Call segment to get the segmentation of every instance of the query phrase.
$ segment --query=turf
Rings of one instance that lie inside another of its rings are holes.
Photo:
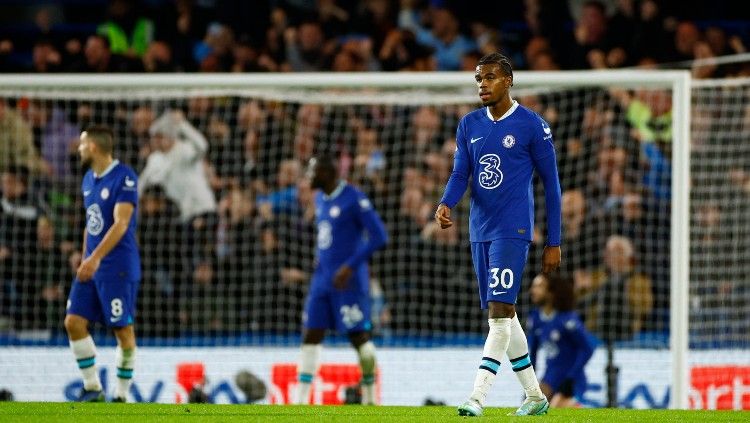
[[[0,422],[27,422],[31,421],[88,423],[93,422],[163,422],[184,421],[207,422],[252,422],[256,421],[297,422],[307,421],[320,422],[340,421],[344,422],[424,422],[459,421],[467,418],[457,416],[454,407],[429,406],[425,407],[400,407],[390,406],[374,407],[352,406],[292,406],[191,404],[181,405],[158,404],[62,403],[0,402]],[[541,417],[505,417],[511,409],[487,408],[483,418],[473,419],[480,421],[514,421],[531,419],[542,422],[604,422],[608,423],[625,422],[733,422],[750,421],[750,412],[715,411],[658,410],[600,409],[552,409],[548,415]]]

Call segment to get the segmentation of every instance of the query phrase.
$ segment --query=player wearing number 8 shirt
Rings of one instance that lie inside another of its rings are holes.
[[[319,189],[315,196],[315,210],[317,229],[316,267],[314,271],[304,313],[304,331],[298,368],[298,389],[296,402],[306,404],[309,399],[312,380],[317,372],[322,340],[327,329],[333,329],[346,334],[358,354],[362,375],[362,404],[375,404],[375,347],[370,338],[370,310],[369,279],[367,262],[373,253],[384,246],[387,240],[385,227],[366,196],[354,187],[339,179],[335,164],[330,157],[316,157],[311,159],[307,171],[307,177],[313,189]]]
[[[138,198],[137,191],[137,176],[133,169],[113,159],[113,133],[108,127],[94,126],[81,133],[78,149],[83,166],[90,168],[84,176],[81,189],[86,215],[86,225],[84,230],[82,262],[78,268],[69,296],[67,310],[64,324],[69,337],[70,345],[82,375],[84,384],[79,401],[104,401],[104,395],[95,364],[96,348],[88,330],[88,322],[99,322],[112,329],[117,339],[116,357],[117,381],[113,401],[125,402],[134,367],[136,344],[133,326],[137,293],[141,277],[140,260],[135,234]]]
[[[482,309],[488,309],[489,331],[473,390],[468,400],[458,408],[459,415],[480,416],[487,394],[506,352],[527,398],[514,415],[534,415],[547,413],[549,403],[540,388],[529,359],[526,338],[515,311],[515,305],[534,227],[532,174],[536,169],[544,185],[548,235],[543,255],[543,273],[558,269],[560,263],[561,197],[555,154],[550,127],[538,114],[514,101],[509,94],[514,79],[511,64],[505,56],[494,53],[483,57],[476,68],[475,77],[483,107],[465,115],[459,123],[456,135],[457,146],[454,158],[454,167],[435,215],[436,222],[443,228],[451,226],[450,211],[462,197],[467,187],[471,183],[470,236],[473,261],[478,280]]]

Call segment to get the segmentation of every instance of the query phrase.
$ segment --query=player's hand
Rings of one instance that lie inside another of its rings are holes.
[[[441,203],[438,207],[435,213],[434,218],[436,222],[440,225],[441,229],[449,228],[453,224],[450,218],[450,214],[451,210],[446,204]]]
[[[81,282],[86,282],[92,279],[95,272],[97,271],[100,264],[100,260],[91,256],[89,256],[81,262],[77,270],[76,275],[77,279]]]
[[[554,393],[550,385],[544,382],[540,382],[540,390],[541,388],[543,394],[544,394],[550,401]]]
[[[559,268],[561,261],[561,248],[558,246],[545,246],[543,253],[542,262],[542,273],[548,273],[553,272]]]
[[[353,270],[347,265],[342,265],[335,274],[333,282],[334,287],[338,289],[345,289],[347,286],[349,280],[352,276]]]

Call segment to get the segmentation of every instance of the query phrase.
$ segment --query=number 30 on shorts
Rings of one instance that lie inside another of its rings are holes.
[[[488,271],[490,271],[492,281],[491,281],[488,288],[494,288],[498,286],[499,283],[502,287],[506,289],[510,288],[513,284],[514,280],[514,276],[512,270],[508,268],[504,269],[500,272],[500,276],[498,278],[498,273],[500,270],[500,268],[492,268]]]

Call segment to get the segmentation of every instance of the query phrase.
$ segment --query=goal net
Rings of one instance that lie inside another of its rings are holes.
[[[0,166],[3,172],[0,254],[2,269],[0,328],[3,344],[63,354],[67,341],[62,325],[67,295],[78,261],[84,217],[80,187],[82,171],[76,151],[78,133],[92,123],[111,125],[116,135],[116,157],[140,173],[139,237],[143,266],[136,324],[140,344],[157,356],[165,347],[186,358],[213,349],[206,362],[251,364],[279,391],[273,359],[294,364],[316,239],[312,193],[302,177],[307,160],[316,153],[335,156],[342,177],[365,191],[387,226],[391,242],[370,261],[373,335],[383,352],[380,366],[383,404],[416,404],[430,394],[451,402],[466,395],[487,329],[486,315],[480,309],[468,241],[468,194],[453,212],[457,226],[439,231],[430,220],[452,168],[456,126],[462,115],[478,107],[472,74],[314,75],[268,76],[42,77],[0,85]],[[573,73],[567,74],[517,74],[513,97],[548,120],[553,130],[563,191],[563,271],[575,282],[579,312],[600,347],[586,370],[591,383],[583,402],[590,406],[607,405],[607,347],[619,372],[618,404],[626,406],[667,406],[676,373],[669,350],[675,315],[672,311],[674,198],[672,151],[681,141],[672,121],[677,73]],[[701,86],[694,89],[690,274],[690,345],[694,348],[747,348],[748,290],[742,276],[748,265],[746,210],[749,154],[741,148],[747,88]],[[540,269],[545,230],[543,189],[536,183],[536,229],[518,300],[519,317],[524,321],[532,307],[528,286]],[[417,361],[403,351],[453,355],[465,371],[448,370],[435,380],[439,386],[420,391]],[[170,139],[192,152],[189,157],[167,163]],[[651,378],[663,379],[650,388],[651,403],[633,391]],[[101,351],[113,342],[100,328],[93,332]],[[160,371],[155,360],[143,359],[143,375]],[[0,375],[13,375],[12,362],[0,359]],[[346,338],[333,336],[326,343],[346,350]],[[510,393],[510,400],[494,398],[495,403],[513,405],[518,399]],[[275,392],[267,401],[283,403],[284,393]],[[190,190],[184,190],[187,167],[192,171]],[[459,378],[467,385],[451,386]]]

